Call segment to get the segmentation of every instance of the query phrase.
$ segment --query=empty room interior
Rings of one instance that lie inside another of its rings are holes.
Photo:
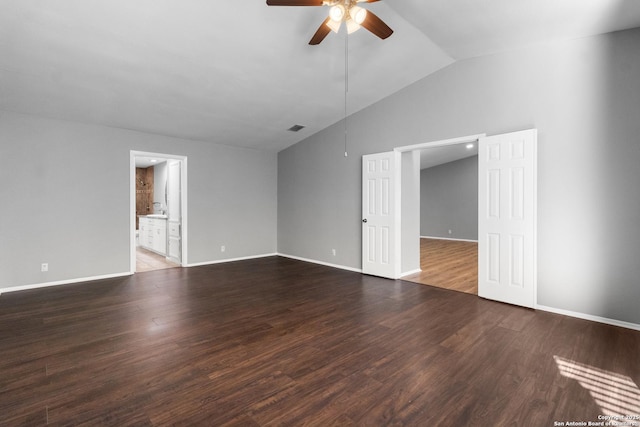
[[[229,1],[0,1],[0,279],[0,425],[319,425],[464,425],[483,426],[640,425],[640,58],[640,2],[633,0],[506,1],[282,0]]]

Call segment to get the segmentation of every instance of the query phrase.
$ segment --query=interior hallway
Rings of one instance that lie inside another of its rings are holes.
[[[401,278],[404,280],[467,293],[477,295],[478,261],[477,242],[457,241],[427,238],[420,238],[420,262],[421,272]]]
[[[136,249],[136,272],[141,272],[172,268],[180,267],[179,265],[168,260],[163,256],[137,246]]]

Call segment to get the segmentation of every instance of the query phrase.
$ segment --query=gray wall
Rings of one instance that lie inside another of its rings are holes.
[[[474,156],[425,169],[420,172],[420,236],[474,240],[478,239],[478,156]],[[451,230],[451,235],[447,232]]]
[[[276,252],[277,180],[277,154],[116,129],[0,112],[0,158],[3,164],[0,170],[0,198],[3,202],[0,217],[0,289],[4,288],[128,272],[130,261],[130,150],[146,151],[188,156],[188,263],[197,263],[237,257],[251,256]],[[42,262],[49,262],[49,273],[39,272]],[[220,253],[220,245],[226,245],[226,253]]]
[[[636,189],[640,176],[640,29],[621,32],[460,61],[351,116],[348,135],[349,157],[343,157],[343,123],[338,123],[279,153],[278,160],[278,244],[280,252],[357,268],[361,268],[361,155],[386,151],[395,147],[480,133],[497,134],[530,128],[538,128],[538,304],[556,308],[640,324],[640,310],[636,307],[640,297],[640,265],[637,261],[640,249],[640,194]],[[338,248],[337,260],[329,259],[329,247]]]

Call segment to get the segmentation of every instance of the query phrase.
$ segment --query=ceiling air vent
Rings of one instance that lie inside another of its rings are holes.
[[[288,129],[288,131],[297,132],[304,128],[305,126],[297,124]]]

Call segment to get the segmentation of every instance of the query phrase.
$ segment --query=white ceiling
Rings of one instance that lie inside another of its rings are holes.
[[[425,169],[473,156],[478,155],[478,144],[476,143],[470,144],[465,143],[461,144],[435,147],[420,150],[420,168]]]
[[[281,150],[342,119],[344,112],[345,33],[330,34],[319,47],[306,44],[328,12],[326,7],[267,7],[264,0],[223,1],[203,0],[0,0],[0,109],[36,115],[258,149]],[[357,111],[458,60],[557,39],[573,38],[640,26],[640,0],[388,0],[365,5],[396,31],[384,42],[363,29],[349,37],[349,113]],[[296,134],[286,130],[296,123],[307,127]]]

